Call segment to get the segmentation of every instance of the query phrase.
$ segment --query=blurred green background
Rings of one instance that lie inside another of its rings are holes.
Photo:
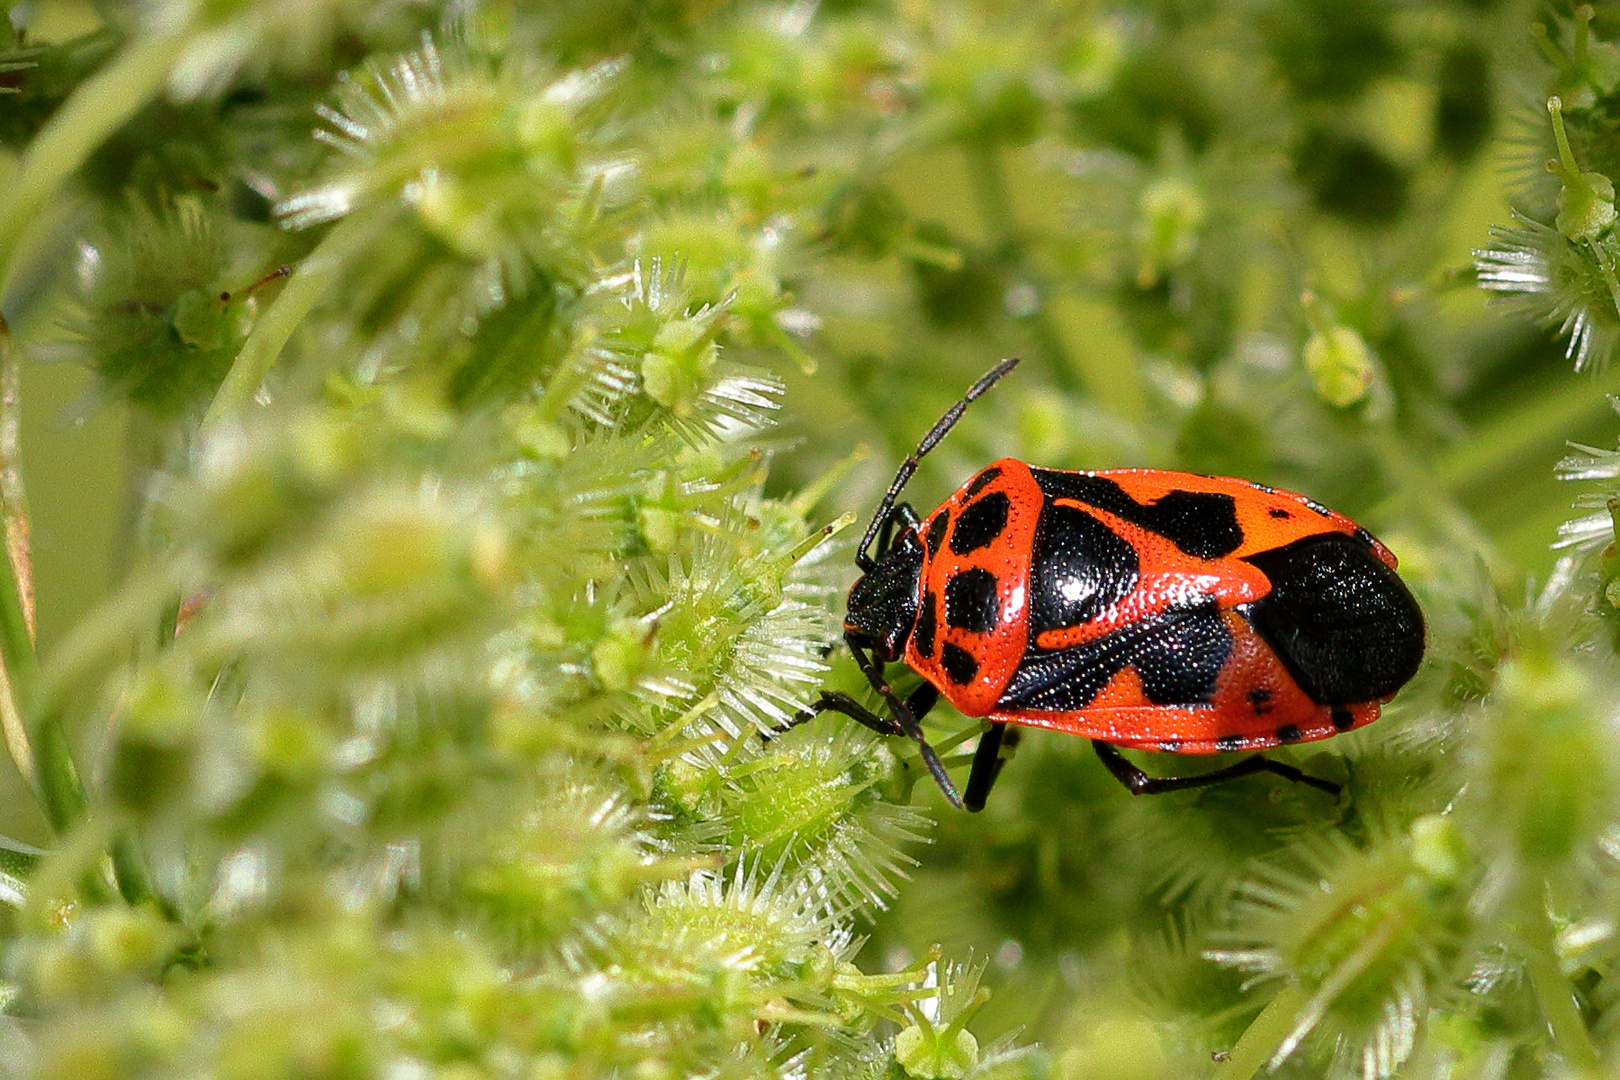
[[[1270,779],[1154,800],[1130,800],[1075,738],[1030,735],[983,815],[955,814],[924,784],[915,795],[938,823],[888,910],[857,918],[863,971],[897,970],[942,942],[949,957],[984,959],[994,995],[973,1030],[1046,1043],[1074,1078],[1172,1077],[1238,1039],[1277,988],[1319,987],[1352,946],[1314,968],[1291,952],[1260,991],[1205,957],[1213,932],[1287,935],[1235,899],[1241,882],[1274,872],[1306,895],[1373,878],[1413,936],[1442,958],[1412,977],[1446,1024],[1411,1076],[1542,1076],[1549,1000],[1612,1016],[1618,943],[1554,955],[1551,934],[1612,913],[1614,868],[1587,873],[1613,810],[1602,731],[1616,677],[1597,630],[1596,577],[1568,578],[1538,607],[1577,488],[1553,475],[1570,444],[1613,445],[1619,388],[1610,250],[1561,233],[1546,94],[1567,93],[1579,165],[1616,171],[1620,68],[1559,59],[1588,23],[1611,62],[1620,14],[1518,0],[1162,0],[1150,3],[624,3],[343,6],[217,15],[254,50],[203,52],[227,70],[151,104],[48,212],[37,258],[14,283],[41,652],[47,657],[119,581],[153,459],[188,493],[174,545],[197,544],[230,588],[258,575],[353,599],[311,567],[211,549],[238,495],[188,456],[198,419],[241,342],[224,333],[205,350],[183,328],[185,299],[236,290],[371,215],[378,239],[347,252],[303,311],[254,419],[307,405],[322,421],[482,433],[507,457],[470,480],[432,454],[358,466],[332,505],[403,468],[427,490],[447,474],[502,509],[530,589],[488,604],[485,579],[428,583],[490,619],[444,647],[453,653],[487,630],[542,690],[521,704],[531,744],[501,745],[479,687],[442,753],[408,742],[367,791],[432,842],[461,814],[523,855],[553,839],[523,816],[535,776],[584,775],[648,815],[602,843],[612,856],[649,851],[734,867],[746,858],[745,812],[795,750],[750,739],[764,712],[673,766],[648,746],[701,729],[712,699],[647,688],[662,674],[795,706],[814,691],[794,670],[735,673],[673,611],[678,562],[755,573],[756,530],[783,545],[843,512],[865,517],[923,431],[1000,356],[1026,360],[925,463],[906,496],[926,512],[992,457],[1078,470],[1140,466],[1237,475],[1305,493],[1361,521],[1395,550],[1430,619],[1430,663],[1375,727],[1281,753],[1352,788],[1336,806]],[[311,892],[375,869],[366,826],[311,857],[333,816],[316,793],[349,785],[348,765],[322,759],[275,789],[247,825],[192,796],[210,766],[251,776],[273,752],[238,736],[266,714],[214,695],[213,670],[181,641],[135,644],[128,677],[186,684],[153,707],[153,729],[212,730],[217,757],[117,809],[169,858],[170,884],[224,872],[187,846],[223,853],[244,834],[283,856]],[[186,202],[242,245],[219,261],[234,276],[127,303],[117,273],[79,282],[79,242],[112,256],[142,239],[130,192]],[[597,897],[592,848],[558,872],[589,898],[537,931],[519,889],[495,918],[457,880],[424,924],[526,964],[593,918],[629,920],[658,878],[619,877]],[[744,437],[770,453],[762,497],[743,477],[744,447],[691,436],[692,388],[733,362],[782,380],[780,426]],[[825,718],[794,737],[829,757],[853,836],[908,798],[908,773]],[[1542,224],[1538,244],[1588,266],[1515,306],[1478,288],[1475,258],[1515,216]],[[629,57],[604,109],[560,118],[540,152],[511,125],[558,70]],[[458,129],[428,92],[367,111],[362,89],[423,61],[425,28],[462,62],[443,78],[489,108]],[[317,747],[371,723],[344,681],[370,654],[308,674],[312,690],[274,718]],[[1376,968],[1287,1075],[1318,1076],[1336,1049],[1389,1035],[1373,1015],[1411,988]],[[282,924],[250,910],[205,977],[272,971],[255,950],[298,937],[325,964],[319,917]],[[724,310],[690,387],[652,386],[668,327]],[[76,717],[91,775],[152,733],[96,740],[117,695],[91,687]],[[33,11],[32,38],[64,41],[128,10],[45,1]],[[1506,835],[1548,791],[1575,841],[1554,856]],[[623,153],[638,169],[601,220],[572,210],[593,169]],[[243,620],[239,648],[277,706],[280,627]],[[1471,958],[1518,950],[1530,972],[1459,1006]],[[723,1013],[761,1060],[776,1052],[761,1014],[716,991],[691,1009]],[[619,387],[606,418],[546,399],[576,369]],[[592,495],[600,548],[569,565],[544,543],[586,516],[572,484]],[[1558,324],[1570,296],[1606,335],[1578,373]],[[0,833],[44,842],[46,825],[6,771]],[[854,569],[845,560],[797,581],[831,621]],[[316,144],[317,104],[377,119],[377,133]],[[1460,835],[1458,865],[1437,876],[1412,853],[1437,824]],[[629,1022],[575,1060],[581,1074],[644,1044]],[[418,643],[383,638],[406,658],[377,681],[418,693]],[[679,265],[681,311],[651,309],[642,286]],[[777,841],[814,867],[826,838],[808,826]],[[290,498],[264,516],[302,544],[305,506]],[[117,335],[132,314],[162,343],[147,358]],[[458,193],[433,204],[410,186],[441,167]],[[585,996],[586,966],[559,964],[547,976]],[[829,685],[864,693],[849,661],[835,653]],[[750,608],[711,637],[754,631],[769,614]],[[278,428],[242,450],[281,465]],[[537,195],[527,156],[564,161]],[[396,897],[380,886],[366,910],[388,927]],[[1549,880],[1588,888],[1544,911]],[[789,644],[817,657],[814,617]],[[174,363],[155,391],[130,374]],[[366,957],[392,976],[386,947],[366,938]],[[294,290],[270,277],[261,314]],[[812,507],[784,502],[834,476]],[[317,215],[300,222],[296,195],[313,191]],[[65,326],[73,302],[102,320]],[[1470,908],[1469,890],[1513,880]],[[503,489],[508,465],[534,487]],[[320,606],[292,611],[324,630]],[[1519,939],[1526,917],[1549,941]]]

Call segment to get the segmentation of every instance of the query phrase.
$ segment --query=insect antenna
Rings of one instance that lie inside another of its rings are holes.
[[[934,448],[955,425],[972,402],[981,396],[1019,364],[1017,357],[1003,360],[973,384],[962,398],[943,414],[933,427],[922,439],[914,453],[903,461],[868,527],[854,559],[863,571],[868,571],[875,565],[867,553],[883,524],[888,517],[900,492],[917,470],[921,458]]]

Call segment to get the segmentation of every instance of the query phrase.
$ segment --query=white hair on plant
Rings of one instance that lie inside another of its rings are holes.
[[[1609,363],[1620,344],[1620,293],[1615,284],[1615,256],[1609,241],[1575,244],[1556,229],[1515,212],[1516,226],[1491,228],[1498,246],[1474,251],[1477,282],[1482,289],[1513,297],[1528,308],[1540,322],[1567,337],[1566,356],[1578,371]]]

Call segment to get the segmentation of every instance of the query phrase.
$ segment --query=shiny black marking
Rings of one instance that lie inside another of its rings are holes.
[[[1051,652],[1028,651],[997,706],[1009,710],[1073,711],[1085,708],[1121,669],[1135,667],[1148,701],[1156,705],[1196,706],[1210,703],[1219,674],[1229,658],[1233,643],[1228,627],[1213,602],[1196,607],[1165,612],[1134,622],[1092,641]]]
[[[1355,538],[1363,543],[1370,548],[1373,547],[1376,541],[1370,532],[1364,528],[1357,526],[1353,534]]]
[[[971,568],[949,577],[945,587],[945,621],[949,626],[977,633],[986,633],[994,628],[999,619],[1000,610],[997,578],[989,571],[982,568]]]
[[[929,557],[931,558],[937,555],[944,540],[945,533],[949,523],[949,514],[942,509],[930,523],[926,532],[925,543]]]
[[[1250,487],[1267,494],[1275,494],[1277,489],[1268,485],[1253,481],[1246,481]]]
[[[1138,503],[1113,479],[1091,474],[1034,468],[1033,475],[1048,498],[1068,498],[1094,506],[1163,536],[1185,553],[1199,558],[1212,559],[1229,554],[1242,544],[1243,534],[1236,515],[1235,499],[1229,494],[1173,490],[1149,504]]]
[[[1139,579],[1139,561],[1133,547],[1094,517],[1078,508],[1049,502],[1042,507],[1032,547],[1029,610],[1031,642],[1042,632],[1085,624],[1132,593]]]
[[[918,615],[916,599],[924,557],[923,547],[915,531],[908,528],[866,574],[857,580],[849,595],[845,623],[847,630],[885,661],[898,659]]]
[[[1169,739],[1158,742],[1158,749],[1160,752],[1173,753],[1179,752],[1183,744],[1181,740]]]
[[[1233,752],[1241,749],[1245,742],[1244,736],[1228,735],[1217,738],[1215,742],[1215,749],[1219,752]]]
[[[1271,508],[1268,512],[1269,516],[1275,519],[1286,519],[1292,517],[1288,510],[1280,508]]]
[[[941,664],[950,680],[958,685],[965,685],[971,683],[978,673],[979,664],[970,653],[951,643],[946,643],[942,650]]]
[[[1010,507],[1008,496],[1002,492],[992,492],[970,505],[959,514],[949,542],[950,551],[957,555],[965,555],[991,544],[1006,526]]]
[[[966,488],[963,493],[963,501],[971,499],[1001,476],[1001,469],[993,467],[982,471]]]
[[[924,595],[921,605],[921,611],[913,633],[917,652],[921,655],[931,657],[934,651],[936,632],[936,617],[937,595],[930,590]]]
[[[1347,709],[1334,709],[1331,713],[1331,721],[1336,730],[1342,732],[1351,729],[1355,723],[1355,716]]]
[[[1402,581],[1360,542],[1344,534],[1335,532],[1312,536],[1245,559],[1265,573],[1273,588],[1265,598],[1238,609],[1270,646],[1302,689],[1318,704],[1345,705],[1381,699],[1394,693],[1415,674],[1424,652],[1424,626],[1421,611]]]
[[[1287,744],[1296,742],[1300,740],[1302,736],[1301,730],[1296,725],[1284,725],[1277,728],[1275,733],[1277,738],[1280,743]]]

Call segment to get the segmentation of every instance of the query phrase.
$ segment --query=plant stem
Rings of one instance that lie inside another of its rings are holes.
[[[39,669],[16,566],[9,557],[0,560],[0,636],[0,655],[13,704],[20,718],[26,717],[38,699]],[[7,733],[9,743],[10,731],[8,726]]]
[[[1410,453],[1396,431],[1389,427],[1380,427],[1369,433],[1369,441],[1381,458],[1383,468],[1397,494],[1374,509],[1368,518],[1375,521],[1389,510],[1393,500],[1405,501],[1414,517],[1426,517],[1463,549],[1476,552],[1493,572],[1505,571],[1502,558],[1493,542],[1481,529],[1477,521],[1459,506],[1454,492],[1435,476],[1433,470]]]
[[[1028,320],[1038,349],[1041,353],[1055,385],[1069,394],[1082,391],[1076,380],[1076,365],[1051,314],[1051,285],[1030,264],[1012,206],[1000,146],[989,139],[974,139],[967,143],[968,166],[975,202],[997,249],[1018,278],[1036,292],[1034,309]]]
[[[1222,1063],[1217,1067],[1215,1075],[1221,1080],[1249,1080],[1270,1060],[1290,1033],[1302,1008],[1306,1005],[1308,998],[1301,986],[1292,983],[1283,987],[1248,1027]]]
[[[1431,471],[1440,485],[1454,490],[1477,482],[1545,439],[1547,431],[1566,431],[1583,417],[1604,407],[1601,395],[1620,393],[1620,366],[1606,371],[1596,378],[1560,382],[1555,392],[1539,395],[1527,404],[1492,423],[1456,448],[1440,456]]]
[[[66,833],[83,819],[87,804],[83,787],[72,759],[68,741],[57,714],[53,710],[35,729],[34,736],[41,805],[52,828],[59,835]]]
[[[59,833],[75,825],[83,815],[87,800],[58,717],[54,712],[41,717],[30,733],[27,723],[40,707],[40,671],[33,641],[31,611],[22,582],[27,563],[19,565],[8,546],[7,557],[0,559],[0,664],[3,668],[7,703],[5,711],[7,743],[19,768],[31,780],[50,825]],[[3,466],[8,470],[15,467],[14,444],[7,446],[6,434],[0,430],[0,451],[9,455]],[[0,347],[6,354],[4,366],[11,366],[9,336],[0,334]],[[10,520],[17,508],[8,498],[4,506],[8,535]],[[0,427],[15,420],[15,415],[0,416]],[[15,719],[17,729],[14,736],[11,720]],[[0,483],[0,496],[6,493]]]
[[[120,893],[126,902],[132,905],[138,905],[153,899],[153,894],[145,859],[137,842],[128,831],[120,831],[113,839],[111,845],[111,858],[117,885]]]
[[[339,273],[357,251],[363,248],[388,219],[387,213],[354,213],[333,228],[315,249],[298,265],[269,309],[261,316],[237,356],[205,414],[199,442],[234,414],[256,394],[292,333],[331,286]]]
[[[1531,909],[1527,915],[1521,935],[1527,969],[1531,983],[1558,1050],[1568,1063],[1580,1070],[1595,1071],[1599,1065],[1599,1058],[1578,1007],[1573,990],[1559,966],[1553,929],[1545,912]]]
[[[66,179],[107,139],[157,94],[185,43],[183,35],[173,34],[136,39],[127,44],[105,68],[79,86],[29,144],[19,171],[7,192],[0,196],[0,295],[15,269],[15,257],[22,237]]]
[[[3,517],[7,553],[17,578],[25,625],[32,642],[34,622],[32,583],[28,539],[28,523],[23,497],[18,448],[19,406],[19,366],[7,324],[0,314],[0,513]],[[35,764],[22,714],[4,664],[0,664],[0,723],[10,755],[26,782],[38,792]]]

